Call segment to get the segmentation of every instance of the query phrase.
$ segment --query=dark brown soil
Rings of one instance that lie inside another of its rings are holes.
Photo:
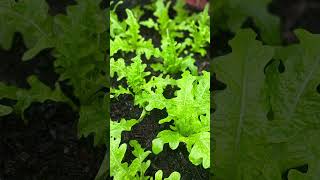
[[[296,41],[296,37],[294,36],[293,31],[298,28],[302,28],[307,30],[313,33],[320,33],[320,25],[319,21],[320,15],[320,2],[317,0],[274,0],[270,7],[270,11],[276,15],[280,16],[281,20],[281,25],[282,37],[285,44],[292,43]]]
[[[49,102],[41,103],[34,103],[25,113],[28,123],[26,124],[18,117],[14,115],[7,116],[0,119],[0,154],[1,158],[0,165],[0,179],[8,180],[25,179],[39,179],[56,180],[54,179],[71,180],[83,180],[94,179],[99,168],[105,153],[105,149],[101,147],[93,147],[93,137],[78,139],[77,134],[77,124],[78,114],[72,111],[72,109],[64,103]]]

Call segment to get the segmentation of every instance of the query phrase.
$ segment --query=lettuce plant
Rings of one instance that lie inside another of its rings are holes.
[[[204,168],[210,168],[210,111],[210,92],[209,94],[210,80],[209,73],[205,72],[202,76],[193,76],[187,71],[181,75],[183,77],[175,82],[180,89],[176,91],[176,97],[171,99],[165,100],[163,102],[168,114],[166,118],[159,121],[161,123],[169,122],[173,120],[175,126],[171,126],[171,130],[166,130],[159,133],[157,137],[153,142],[153,150],[156,154],[162,151],[163,146],[165,143],[169,143],[171,149],[176,149],[181,141],[185,143],[190,154],[189,158],[192,163],[196,165],[203,164]]]
[[[122,163],[122,161],[126,152],[127,146],[125,143],[121,144],[121,133],[124,131],[130,131],[132,127],[140,121],[134,119],[128,120],[123,119],[119,122],[111,121],[110,126],[110,174],[116,180],[125,180],[138,179],[136,180],[144,179],[148,179],[163,180],[163,174],[161,170],[157,171],[154,178],[153,177],[145,176],[145,173],[151,163],[150,160],[144,161],[151,152],[149,151],[145,151],[141,146],[136,140],[131,140],[130,144],[134,149],[131,153],[136,157],[130,165],[127,163]],[[180,180],[180,174],[174,171],[168,178],[164,178],[164,180]]]
[[[147,20],[140,23],[145,26],[151,28],[158,30],[164,41],[168,38],[165,38],[169,35],[170,39],[177,37],[185,38],[182,44],[183,47],[187,45],[191,47],[191,52],[195,52],[200,53],[203,57],[206,53],[205,48],[210,42],[210,18],[208,12],[210,6],[206,6],[204,10],[200,13],[196,14],[191,14],[184,8],[185,4],[183,0],[177,0],[177,1],[173,8],[177,13],[173,20],[169,16],[169,10],[171,3],[169,0],[165,5],[165,1],[161,0],[157,0],[155,4],[153,4],[152,8],[154,11],[154,16],[157,18],[155,22],[151,17]],[[189,37],[185,37],[184,32],[188,32],[190,35]]]
[[[72,104],[68,98],[63,94],[58,83],[56,86],[56,89],[53,90],[48,87],[40,81],[34,76],[30,76],[27,80],[31,88],[29,89],[24,89],[18,88],[14,86],[9,86],[5,84],[2,82],[0,82],[0,99],[4,98],[16,100],[17,102],[13,107],[7,106],[2,105],[3,109],[2,111],[7,112],[2,115],[7,115],[13,111],[18,114],[21,114],[23,120],[26,120],[23,112],[30,106],[32,102],[42,102],[42,103],[46,100],[61,101],[70,102],[70,104]]]
[[[210,33],[208,7],[201,13],[192,13],[185,9],[184,1],[179,0],[172,6],[169,1],[158,0],[146,7],[154,12],[155,19],[139,20],[143,13],[142,11],[125,9],[127,16],[122,22],[117,16],[115,9],[111,11],[111,36],[110,43],[111,47],[110,76],[117,81],[126,80],[124,85],[111,86],[111,98],[117,98],[124,93],[134,97],[134,103],[143,109],[140,118],[136,120],[123,120],[119,122],[111,121],[111,126],[121,127],[128,132],[134,124],[141,123],[148,114],[154,109],[165,110],[169,116],[159,120],[160,124],[172,122],[170,128],[160,132],[152,142],[152,153],[157,154],[161,153],[165,144],[169,144],[170,148],[174,150],[180,145],[185,145],[189,153],[189,161],[195,165],[201,165],[205,168],[210,168],[210,73],[205,71],[200,72],[195,64],[195,54],[202,56],[206,55],[205,49],[210,42]],[[143,176],[151,161],[144,161],[151,151],[145,151],[134,139],[129,143],[135,149],[133,153],[136,158],[131,165],[122,162],[126,149],[126,145],[121,143],[121,138],[111,134],[112,151],[111,158],[115,158],[111,167],[111,174],[114,178],[128,176],[132,179]],[[156,31],[160,34],[160,46],[155,46],[151,39],[147,40],[141,32],[141,25]],[[166,98],[164,94],[165,90],[168,86],[179,88],[174,93],[176,97]],[[174,18],[169,18],[169,10],[171,6],[177,13]],[[162,171],[159,170],[155,175],[155,179],[162,179]],[[177,173],[173,172],[170,177],[180,179]],[[175,78],[173,77],[181,72],[181,77]],[[136,165],[141,168],[136,169]]]
[[[238,0],[216,0],[213,5],[212,12],[212,16],[215,26],[214,31],[221,30],[235,32],[237,32],[248,19],[252,20],[253,23],[260,33],[262,39],[269,44],[280,44],[280,19],[273,15],[268,12],[268,7],[272,0],[259,0],[261,1],[249,0],[240,1]]]
[[[54,63],[56,72],[59,74],[59,82],[63,81],[72,86],[74,90],[74,94],[80,102],[81,106],[76,108],[80,110],[79,135],[87,136],[91,133],[95,133],[95,144],[105,143],[105,138],[106,128],[101,129],[106,122],[106,108],[102,104],[106,103],[103,98],[97,97],[101,93],[97,93],[102,87],[107,86],[108,81],[103,74],[107,73],[107,63],[105,59],[105,55],[107,46],[106,40],[107,32],[107,11],[99,6],[100,0],[88,1],[89,0],[80,1],[75,5],[68,7],[66,16],[61,14],[54,16],[48,15],[48,6],[44,0],[32,0],[15,2],[10,0],[1,1],[0,8],[1,22],[6,25],[0,27],[0,45],[7,50],[11,47],[13,36],[15,32],[21,33],[28,49],[23,56],[23,60],[28,60],[34,57],[42,50],[49,48],[53,49],[52,54],[56,59]],[[102,114],[93,119],[98,123],[89,123],[88,119],[92,113],[97,113]],[[48,93],[38,94],[43,99],[51,99]],[[44,86],[39,81],[33,82],[30,86]],[[32,88],[27,94],[34,95]],[[54,100],[67,101],[71,101],[59,98]],[[38,99],[30,99],[31,102]],[[23,113],[25,107],[20,111]]]
[[[218,79],[227,84],[226,89],[216,92],[214,96],[216,105],[216,110],[213,115],[214,120],[213,131],[215,139],[215,145],[213,151],[213,179],[259,179],[263,180],[272,179],[283,179],[283,174],[288,170],[288,179],[314,179],[318,178],[320,146],[317,142],[319,138],[319,124],[320,96],[319,92],[320,76],[319,72],[320,58],[318,49],[320,41],[320,36],[312,34],[304,30],[296,30],[295,32],[299,39],[300,43],[284,47],[273,47],[264,45],[255,39],[257,35],[251,30],[240,30],[234,39],[230,41],[232,53],[214,59],[212,69],[216,74]],[[303,173],[295,169],[297,166],[308,165],[308,171]]]
[[[151,40],[146,40],[139,34],[140,32],[140,25],[131,10],[127,9],[126,12],[128,17],[127,18],[124,22],[119,22],[118,18],[114,11],[111,11],[110,15],[111,23],[111,27],[112,27],[110,31],[111,36],[110,43],[110,56],[112,56],[116,53],[121,50],[123,52],[131,52],[136,51],[138,55],[139,54],[145,54],[148,59],[153,55],[156,50],[153,46]]]
[[[23,116],[25,110],[33,101],[43,102],[48,99],[56,101],[68,102],[73,108],[79,112],[79,116],[78,131],[79,137],[86,137],[90,134],[94,134],[94,145],[106,145],[107,122],[109,113],[108,108],[107,93],[100,90],[105,87],[109,87],[109,83],[107,78],[109,74],[106,58],[106,51],[108,47],[107,39],[109,35],[108,18],[108,10],[100,7],[101,0],[77,0],[76,5],[68,6],[66,14],[60,14],[53,16],[48,14],[48,6],[45,0],[23,0],[19,1],[11,0],[2,0],[0,3],[0,46],[5,49],[11,48],[14,35],[17,32],[21,34],[27,49],[21,60],[28,61],[45,49],[51,48],[51,53],[55,58],[54,65],[55,71],[60,75],[54,91],[33,77],[27,78],[31,89],[22,89],[0,83],[0,99],[5,98],[17,100],[17,103],[12,107],[0,105],[0,115],[5,115],[13,111]],[[76,102],[65,96],[60,89],[59,84],[64,83],[73,88],[73,94],[77,100]]]

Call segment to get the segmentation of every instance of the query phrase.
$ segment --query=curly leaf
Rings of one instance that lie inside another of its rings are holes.
[[[155,154],[160,153],[163,149],[164,144],[169,143],[170,149],[176,149],[180,142],[186,143],[189,154],[189,159],[193,164],[198,165],[202,163],[204,168],[209,168],[210,166],[210,124],[209,112],[210,106],[210,92],[209,94],[210,81],[209,72],[203,72],[203,76],[192,76],[187,70],[177,82],[175,83],[180,89],[175,92],[177,97],[170,99],[164,100],[168,115],[165,119],[160,120],[159,123],[174,121],[174,126],[171,126],[172,130],[165,130],[160,132],[157,136],[157,138],[152,141],[152,149]]]
[[[111,68],[111,77],[113,77],[116,72],[118,77],[117,80],[120,80],[125,77],[127,81],[129,87],[132,88],[135,93],[137,93],[142,90],[141,89],[141,85],[142,87],[146,82],[144,78],[150,74],[150,72],[145,72],[145,68],[148,66],[146,64],[142,64],[142,61],[139,56],[136,56],[136,57],[132,59],[132,63],[128,66],[126,66],[124,60],[119,58],[116,62],[112,57],[110,64]]]
[[[58,101],[63,102],[69,102],[69,104],[73,106],[73,103],[64,95],[60,89],[59,85],[56,85],[56,89],[53,90],[45,85],[34,76],[30,76],[27,80],[31,88],[29,89],[23,89],[17,88],[13,86],[8,86],[3,83],[0,83],[0,99],[2,98],[6,98],[10,99],[17,100],[17,102],[14,106],[14,111],[21,115],[24,120],[24,111],[30,106],[32,102],[39,102],[43,103],[46,100]]]
[[[0,28],[0,44],[4,49],[8,49],[11,47],[13,38],[15,32],[19,32],[22,34],[23,38],[28,50],[23,56],[23,60],[28,60],[32,58],[36,55],[42,50],[48,48],[53,47],[52,36],[52,22],[53,18],[48,15],[48,6],[45,0],[40,0],[15,1],[11,0],[4,0],[0,2],[0,21],[2,25]]]

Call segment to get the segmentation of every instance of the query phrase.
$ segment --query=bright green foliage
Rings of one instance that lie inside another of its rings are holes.
[[[123,59],[119,59],[116,61],[113,60],[115,59],[111,59],[110,66],[112,67],[110,73],[112,74],[109,76],[113,77],[115,72],[116,73],[117,73],[118,78],[117,79],[118,81],[125,77],[126,77],[129,87],[132,88],[134,93],[139,93],[140,89],[141,91],[141,86],[145,84],[146,82],[144,78],[150,74],[150,72],[145,72],[146,65],[141,63],[142,62],[139,56],[136,57],[132,59],[132,64],[129,65],[131,66],[125,66],[125,63]]]
[[[174,19],[170,19],[169,14],[169,9],[171,2],[169,1],[165,4],[163,0],[157,0],[152,9],[154,10],[154,16],[157,17],[157,22],[150,18],[146,21],[142,21],[140,24],[144,25],[144,26],[158,30],[163,40],[169,43],[175,44],[174,38],[178,37],[181,38],[185,38],[184,42],[177,46],[183,46],[180,48],[180,54],[186,46],[191,46],[191,51],[193,52],[200,53],[203,57],[206,53],[205,47],[207,47],[210,42],[210,19],[208,10],[210,9],[208,5],[201,13],[197,14],[190,14],[184,7],[185,5],[184,0],[178,0],[173,7],[177,14]],[[184,32],[189,32],[191,37],[184,37]],[[162,53],[166,53],[166,49],[162,48]],[[162,56],[165,62],[166,58],[167,57]],[[171,42],[167,40],[172,38]]]
[[[134,105],[138,105],[143,111],[138,121],[144,121],[144,117],[148,115],[154,109],[164,110],[168,113],[167,117],[159,121],[159,123],[167,123],[173,120],[173,124],[169,129],[161,131],[153,141],[152,146],[153,153],[158,154],[163,150],[163,146],[168,143],[171,149],[175,150],[180,145],[185,145],[189,153],[189,160],[195,165],[201,165],[205,168],[210,168],[210,162],[210,74],[205,71],[199,72],[197,66],[195,65],[196,59],[194,58],[196,53],[202,56],[206,55],[206,48],[210,41],[210,37],[208,5],[202,13],[191,13],[185,8],[185,4],[183,0],[178,0],[173,6],[170,5],[171,1],[157,0],[145,8],[152,10],[156,20],[150,19],[143,21],[139,21],[144,12],[140,9],[130,10],[126,9],[127,18],[123,21],[119,20],[114,10],[111,13],[111,49],[110,76],[118,81],[122,81],[121,85],[117,85],[111,88],[111,98],[116,98],[123,94],[128,94],[134,96]],[[138,167],[141,167],[138,174],[131,163],[131,165],[121,162],[126,151],[126,144],[121,144],[119,140],[114,142],[118,155],[116,164],[110,164],[116,168],[114,172],[119,174],[110,175],[116,179],[116,175],[125,179],[125,174],[133,179],[144,174],[145,167],[149,167],[151,161],[145,161],[146,156],[152,151],[146,151],[135,143],[134,147],[138,153],[134,154],[136,158],[134,162],[141,156]],[[141,29],[140,25],[151,28],[159,33],[161,39],[159,47],[156,47],[156,43],[150,40],[146,41]],[[174,93],[175,97],[171,98],[166,98],[164,94],[167,87],[178,88]],[[180,179],[180,173],[173,172],[167,179]],[[176,12],[178,12],[174,18],[169,18],[169,10],[172,6]],[[163,173],[160,169],[155,175],[155,180],[162,179]],[[148,42],[145,49],[141,48],[139,43],[145,43]],[[183,74],[178,78],[172,78],[179,73]],[[120,124],[126,124],[121,121]]]
[[[152,152],[148,151],[145,151],[141,146],[136,140],[130,140],[130,144],[134,149],[131,153],[136,157],[130,165],[127,163],[122,163],[127,148],[127,144],[121,144],[121,133],[124,131],[130,131],[132,127],[140,121],[136,120],[128,120],[122,119],[120,122],[110,121],[110,143],[111,147],[110,150],[110,175],[116,180],[138,180],[143,179],[147,180],[151,178],[145,175],[146,170],[149,168],[151,161],[149,160],[146,161],[147,156]],[[180,174],[174,171],[169,178],[165,178],[165,180],[180,180]],[[160,170],[155,174],[155,179],[162,180],[162,171]]]
[[[165,4],[166,3],[162,0],[157,0],[156,2],[152,8],[154,11],[154,16],[157,17],[157,22],[154,22],[153,19],[150,18],[146,21],[141,22],[141,24],[150,28],[155,28],[153,29],[158,30],[161,36],[164,37],[167,35],[167,31],[173,32],[178,34],[172,34],[172,37],[181,36],[182,36],[182,34],[176,32],[176,26],[175,28],[176,23],[174,20],[170,19],[169,14],[169,8],[171,3],[170,1]]]
[[[158,122],[163,123],[173,120],[175,125],[172,127],[172,131],[166,130],[162,132],[158,135],[158,138],[153,141],[153,151],[157,154],[161,152],[164,144],[169,142],[171,149],[176,149],[181,141],[185,143],[190,154],[189,157],[190,161],[196,165],[203,163],[204,168],[208,168],[210,165],[210,119],[209,115],[210,103],[210,92],[209,94],[210,80],[209,73],[205,72],[203,76],[193,76],[187,71],[183,74],[181,79],[177,80],[173,80],[167,76],[166,78],[161,77],[152,77],[152,79],[146,83],[142,76],[144,68],[136,68],[133,65],[125,67],[123,59],[119,59],[117,62],[111,61],[111,74],[114,70],[118,70],[118,77],[122,77],[126,76],[128,84],[135,92],[135,104],[138,104],[147,111],[151,111],[153,109],[162,109],[166,108],[169,116]],[[177,85],[180,90],[176,91],[177,97],[170,99],[166,99],[163,95],[164,88],[169,85]],[[144,80],[136,86],[132,86],[130,82],[129,78],[142,79]],[[130,73],[132,68],[139,69],[138,73]]]
[[[139,55],[145,54],[148,59],[154,54],[156,50],[153,46],[151,40],[145,40],[140,34],[140,26],[138,22],[138,21],[134,15],[131,10],[127,9],[126,12],[128,17],[127,18],[124,22],[120,22],[115,14],[115,11],[111,12],[111,28],[110,33],[111,31],[110,50],[110,55],[112,56],[121,50],[123,52],[132,52],[136,51],[138,56]]]
[[[162,63],[153,64],[152,67],[155,71],[162,71],[165,73],[173,73],[186,70],[188,67],[194,75],[197,73],[197,69],[195,65],[194,66],[195,60],[192,58],[192,54],[181,58],[180,54],[184,51],[185,47],[185,45],[181,43],[177,43],[169,34],[169,31],[167,31],[167,36],[164,37],[161,42],[161,51],[159,55],[163,59]]]
[[[115,37],[120,34],[124,33],[126,30],[127,26],[128,25],[124,23],[126,22],[120,22],[118,17],[115,11],[113,10],[112,10],[109,12],[110,16],[110,24],[111,28],[110,29],[110,36],[114,38]],[[117,5],[121,4],[120,3],[116,5],[115,10],[117,6]]]
[[[175,82],[176,81],[169,77],[170,76],[163,77],[163,75],[157,76],[159,77],[153,76],[148,83],[147,83],[143,85],[141,90],[142,90],[140,94],[135,94],[135,104],[137,104],[144,108],[145,110],[150,111],[156,108],[157,109],[164,109],[166,106],[167,99],[164,97],[163,93],[165,88],[169,85],[172,86]]]
[[[139,55],[145,54],[146,58],[149,59],[153,56],[160,59],[159,63],[152,66],[155,70],[160,70],[166,73],[175,73],[179,71],[185,71],[188,67],[195,75],[196,71],[196,68],[194,64],[193,53],[200,53],[203,57],[206,53],[205,47],[207,47],[210,41],[210,28],[209,26],[210,20],[208,12],[208,5],[202,13],[190,15],[184,8],[184,2],[180,0],[174,7],[178,13],[174,20],[169,18],[168,10],[170,2],[165,5],[163,0],[157,0],[154,9],[155,10],[154,15],[158,18],[156,23],[151,19],[144,21],[140,21],[131,10],[126,9],[127,19],[121,22],[118,18],[114,10],[110,13],[111,19],[111,26],[110,55],[112,56],[119,52],[133,52]],[[161,43],[161,50],[153,45],[151,39],[147,40],[141,35],[140,28],[140,24],[150,28],[154,28],[159,31],[162,38]],[[176,39],[177,37],[184,38],[184,41],[178,43]],[[190,33],[189,37],[184,37],[184,30]],[[141,11],[138,11],[137,15],[141,17]]]
[[[180,180],[181,175],[177,172],[173,172],[168,178],[164,178],[164,180]],[[155,180],[162,180],[163,178],[163,174],[162,170],[158,170],[155,175]]]
[[[175,92],[177,97],[170,99],[166,99],[162,102],[167,110],[169,116],[164,119],[160,120],[160,123],[170,122],[172,119],[175,125],[171,127],[172,131],[166,130],[159,133],[157,138],[153,142],[153,150],[156,154],[161,152],[164,144],[168,142],[172,149],[176,149],[181,141],[185,143],[190,154],[189,159],[193,164],[198,165],[202,163],[205,168],[210,167],[210,111],[210,94],[209,90],[210,84],[210,80],[209,73],[205,72],[203,76],[196,77],[191,75],[187,72],[185,72],[181,79],[177,80],[176,84],[180,89]]]
[[[214,120],[213,131],[215,142],[213,157],[214,166],[212,178],[219,179],[276,180],[281,180],[283,173],[289,169],[308,164],[308,172],[304,174],[294,170],[289,171],[289,179],[316,179],[319,175],[320,145],[317,143],[320,136],[319,120],[320,106],[320,95],[317,88],[320,83],[319,73],[320,59],[318,48],[320,44],[320,35],[313,35],[303,30],[295,31],[300,40],[299,44],[284,47],[274,48],[264,45],[255,39],[255,34],[249,30],[243,30],[238,32],[236,37],[229,43],[233,49],[232,53],[215,59],[212,67],[218,79],[227,84],[227,88],[215,94],[216,110],[214,114]],[[279,71],[280,60],[284,66],[284,73]],[[273,116],[267,116],[271,109]],[[267,65],[273,59],[272,64]]]
[[[209,6],[206,6],[204,10],[199,14],[196,17],[196,21],[194,20],[191,21],[189,32],[192,39],[193,40],[189,42],[192,44],[190,44],[193,52],[200,53],[203,57],[206,53],[205,47],[207,46],[207,43],[210,43],[210,27],[209,23],[210,21],[209,10]]]
[[[251,18],[253,22],[256,26],[260,32],[262,39],[266,42],[270,44],[280,44],[280,22],[279,18],[273,15],[268,12],[268,6],[271,2],[271,0],[217,0],[213,2],[212,16],[215,30],[229,30],[235,32],[241,28],[241,27],[248,18]]]
[[[118,80],[126,77],[129,88],[133,89],[135,103],[143,107],[146,111],[150,111],[153,109],[166,109],[169,115],[164,119],[159,121],[162,123],[174,120],[175,126],[171,128],[184,138],[181,142],[185,142],[190,153],[190,160],[197,165],[204,161],[205,168],[208,168],[210,164],[209,151],[210,137],[209,133],[210,127],[209,111],[210,107],[210,92],[209,94],[210,80],[209,73],[205,71],[203,76],[192,76],[188,71],[184,72],[181,79],[177,80],[172,79],[168,76],[164,77],[152,77],[147,83],[144,78],[148,73],[144,71],[145,65],[141,64],[140,59],[135,58],[130,66],[126,66],[122,58],[117,61],[111,60],[111,77],[113,77],[115,72],[118,74]],[[169,85],[177,85],[180,90],[176,91],[177,97],[170,99],[166,99],[163,94],[164,90]],[[162,151],[162,146],[166,143],[171,143],[171,141],[162,137],[159,135],[158,141],[164,141],[160,144],[156,144]],[[120,86],[116,91],[126,93],[129,91]],[[179,141],[173,149],[177,148]],[[112,95],[116,96],[122,93],[114,94]],[[198,146],[201,146],[205,148],[199,148]],[[184,124],[190,124],[187,126]]]
[[[135,150],[141,153],[142,154],[137,154],[136,158],[133,163],[129,166],[128,167],[128,163],[122,163],[127,147],[127,145],[125,144],[120,144],[121,142],[121,135],[122,131],[130,131],[132,126],[139,122],[136,120],[129,120],[127,121],[123,119],[119,123],[111,121],[110,122],[110,157],[110,176],[113,176],[115,180],[120,179],[118,180],[134,178],[139,170],[141,168],[142,168],[147,165],[147,166],[150,165],[150,161],[148,162],[143,162],[145,159],[150,153],[150,151],[144,152],[144,150],[139,147],[139,145],[135,147]],[[145,170],[141,170],[140,172],[143,176]],[[137,145],[136,142],[132,144]]]
[[[116,98],[121,95],[124,94],[132,94],[130,90],[128,89],[123,88],[125,87],[119,86],[118,89],[114,88],[112,88],[110,93],[111,93],[110,97],[112,98]]]
[[[180,89],[175,92],[177,97],[167,100],[166,104],[166,108],[169,115],[164,120],[160,120],[160,122],[165,122],[173,120],[176,128],[182,135],[186,136],[203,131],[209,131],[209,123],[210,95],[209,91],[210,83],[210,76],[208,72],[204,72],[203,76],[193,76],[187,71],[182,74],[182,78],[177,80],[176,84]],[[188,124],[188,126],[185,125]]]

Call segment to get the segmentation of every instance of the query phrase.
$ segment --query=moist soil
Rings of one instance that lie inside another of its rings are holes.
[[[47,101],[43,103],[33,103],[24,113],[27,122],[23,121],[19,115],[11,114],[0,118],[0,180],[15,180],[19,179],[28,180],[57,180],[93,180],[98,172],[106,151],[106,147],[93,147],[93,136],[79,139],[77,133],[77,127],[79,115],[78,112],[74,112],[69,105],[59,102]],[[28,76],[35,75],[44,83],[53,88],[58,78],[58,74],[55,73],[53,67],[54,57],[51,56],[51,50],[44,50],[30,61],[22,62],[21,58],[26,49],[20,34],[15,34],[13,45],[10,50],[6,50],[0,49],[0,81],[10,85],[16,86],[22,88],[29,88],[28,84],[26,80]],[[75,4],[75,1],[65,0],[57,1],[51,0],[47,0],[50,7],[49,12],[52,15],[66,12],[66,5]],[[72,88],[61,83],[64,92],[73,99]],[[9,105],[15,104],[14,100],[2,99],[0,103]]]

